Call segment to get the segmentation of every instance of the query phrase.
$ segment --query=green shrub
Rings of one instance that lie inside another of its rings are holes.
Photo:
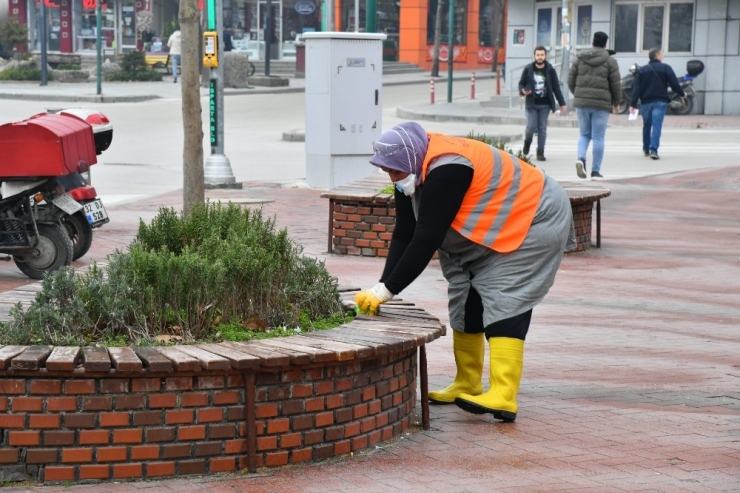
[[[491,138],[483,134],[478,134],[472,131],[465,137],[467,138],[480,141],[504,151],[531,165],[536,167],[530,160],[528,156],[523,153],[521,149],[515,153],[511,148],[507,147],[505,143],[500,141],[495,141]]]
[[[0,45],[10,54],[17,55],[16,46],[26,44],[28,40],[28,28],[26,24],[21,24],[17,16],[8,19],[7,21],[0,23]]]
[[[322,262],[302,255],[302,248],[291,241],[285,230],[277,231],[273,219],[263,219],[261,211],[208,203],[180,215],[171,209],[162,209],[149,225],[141,222],[137,236],[126,254],[118,251],[109,256],[106,268],[95,267],[79,275],[70,268],[61,269],[46,276],[33,304],[27,310],[18,305],[11,310],[11,322],[0,326],[0,344],[38,344],[83,345],[99,341],[150,344],[158,334],[177,334],[186,342],[224,339],[242,340],[295,333],[296,328],[306,331],[344,322],[347,313],[339,299],[336,279],[330,276]]]
[[[123,71],[133,72],[147,70],[147,66],[145,57],[145,53],[141,51],[131,51],[123,55],[121,62],[121,67]]]
[[[70,63],[58,63],[54,68],[54,69],[59,70],[81,70],[82,68],[80,64]]]
[[[21,68],[11,68],[3,70],[0,74],[0,80],[27,81],[41,81],[41,69],[34,67],[23,67]],[[51,72],[47,72],[47,80],[53,80],[53,76]]]
[[[107,80],[112,81],[162,81],[162,74],[156,71],[149,69],[146,70],[139,70],[134,72],[122,70],[111,74],[107,76]]]

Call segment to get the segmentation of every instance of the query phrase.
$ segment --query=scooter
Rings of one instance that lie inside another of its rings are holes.
[[[687,115],[693,110],[695,94],[693,87],[693,80],[704,71],[704,64],[699,60],[691,60],[687,62],[687,74],[679,78],[679,85],[686,95],[685,99],[680,96],[669,87],[668,89],[669,103],[668,108],[671,113],[677,115]],[[634,63],[630,68],[628,73],[622,80],[622,98],[619,104],[619,113],[624,114],[629,111],[634,84],[634,78],[636,73],[640,66]]]
[[[50,115],[42,113],[19,122],[0,125],[0,252],[9,255],[2,260],[13,260],[23,273],[34,279],[42,279],[44,274],[71,263],[73,255],[72,241],[61,219],[78,213],[83,207],[66,192],[87,186],[81,174],[88,171],[90,165],[97,162],[95,139],[90,125],[78,117],[67,115]]]

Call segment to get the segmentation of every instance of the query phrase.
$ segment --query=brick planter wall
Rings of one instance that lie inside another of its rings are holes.
[[[413,423],[416,394],[417,357],[415,348],[369,358],[256,372],[251,396],[244,371],[202,372],[175,372],[164,375],[128,376],[103,373],[98,377],[88,374],[83,378],[53,373],[5,372],[0,381],[0,472],[5,480],[36,479],[47,482],[102,480],[120,480],[233,471],[248,466],[246,415],[249,401],[255,402],[256,466],[278,466],[350,453],[399,435]]]

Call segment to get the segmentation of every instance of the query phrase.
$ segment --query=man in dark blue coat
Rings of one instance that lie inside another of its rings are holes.
[[[526,156],[529,152],[535,130],[538,134],[537,155],[537,161],[545,161],[544,150],[546,139],[549,113],[557,111],[556,100],[563,116],[567,114],[567,110],[561,90],[559,81],[554,67],[546,61],[546,50],[544,46],[537,46],[534,51],[535,61],[524,68],[519,84],[520,95],[525,96],[525,112],[527,119],[523,151]]]
[[[642,67],[636,71],[630,110],[631,114],[635,112],[638,99],[641,103],[641,107],[643,122],[643,151],[645,156],[655,160],[659,159],[658,151],[664,118],[670,100],[667,89],[668,85],[683,98],[687,97],[679,83],[673,70],[669,65],[662,63],[663,54],[660,48],[652,48],[649,52],[649,64]]]

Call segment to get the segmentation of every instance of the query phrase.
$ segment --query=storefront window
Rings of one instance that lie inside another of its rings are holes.
[[[441,14],[442,18],[441,29],[441,44],[449,44],[449,2],[444,0],[429,0],[429,4],[427,24],[427,42],[430,46],[434,44],[435,28],[435,23],[438,1],[442,1],[442,5]],[[463,0],[457,0],[455,6],[453,41],[453,45],[467,45],[466,37],[467,31],[467,2]]]
[[[96,50],[97,31],[96,10],[96,0],[84,0],[81,2],[75,2],[74,7],[75,28],[76,36],[76,50]],[[103,49],[115,48],[115,7],[114,0],[106,0],[101,5],[101,40],[103,45]]]
[[[60,51],[61,29],[61,24],[60,5],[59,0],[45,0],[44,4],[46,12],[46,29],[47,51]],[[42,14],[40,2],[36,1],[28,5],[31,9],[29,26],[30,47],[32,51],[40,51],[41,47],[41,31],[39,26]]]

